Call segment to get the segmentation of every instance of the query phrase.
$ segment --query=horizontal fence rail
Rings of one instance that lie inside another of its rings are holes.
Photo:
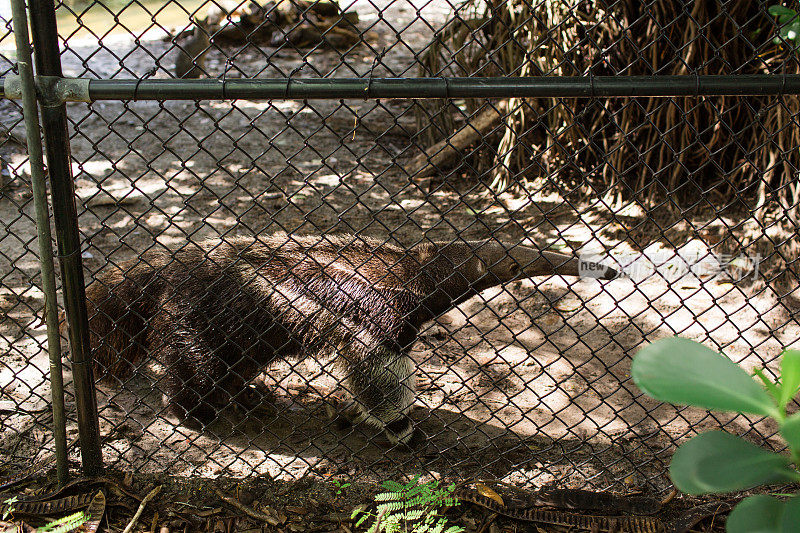
[[[712,96],[762,96],[800,93],[800,75],[746,75],[688,76],[603,76],[488,78],[413,78],[293,79],[289,78],[261,79],[145,80],[61,79],[55,88],[65,101],[138,100],[277,99],[378,99],[382,98],[417,99],[544,97],[575,97],[586,98]],[[2,78],[3,92],[0,97],[19,98],[15,77]]]

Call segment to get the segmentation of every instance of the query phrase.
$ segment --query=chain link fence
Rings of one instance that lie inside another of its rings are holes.
[[[104,464],[127,471],[209,476],[338,476],[368,481],[410,472],[600,489],[662,491],[668,487],[667,464],[676,444],[699,430],[718,426],[769,444],[776,430],[758,420],[663,406],[642,396],[629,379],[630,358],[645,342],[676,333],[720,349],[749,369],[771,364],[800,334],[796,298],[798,103],[785,85],[798,70],[793,17],[770,2],[465,2],[364,1],[194,2],[75,2],[56,4],[62,70],[67,77],[137,81],[128,97],[67,104],[70,149],[85,278],[97,281],[88,295],[94,353],[117,377],[97,383]],[[48,371],[33,215],[18,104],[0,99],[3,133],[0,256],[0,388],[0,468],[13,472],[51,450]],[[140,99],[147,82],[177,78],[238,79],[340,79],[431,78],[617,76],[622,87],[633,76],[653,76],[651,86],[621,98],[589,98],[543,97],[419,99],[386,98],[231,100]],[[572,256],[588,254],[628,274],[610,282],[568,275],[525,277],[508,275],[509,261],[528,270],[533,247]],[[735,95],[749,75],[776,75],[782,95],[670,97],[672,75],[720,75]],[[405,406],[422,442],[414,451],[388,447],[387,438],[407,436],[405,419],[379,414],[386,404]],[[443,268],[466,273],[477,253],[497,279],[464,287],[440,275]],[[360,420],[343,420],[353,394],[390,428],[383,433]],[[6,26],[0,39],[0,68],[6,77],[14,67],[13,37]],[[191,408],[214,416],[184,421]],[[440,310],[436,290],[450,292]],[[68,411],[75,409],[67,375]],[[409,377],[405,354],[417,371]],[[181,400],[172,410],[163,397]],[[140,357],[125,365],[120,356]]]

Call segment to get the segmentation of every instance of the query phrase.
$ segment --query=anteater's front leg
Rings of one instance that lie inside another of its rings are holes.
[[[380,345],[368,353],[367,357],[341,354],[346,361],[346,378],[348,390],[352,394],[360,412],[352,422],[365,422],[382,428],[392,443],[401,443],[414,448],[421,445],[423,438],[421,433],[414,429],[412,422],[407,414],[414,400],[416,387],[413,362],[408,355]]]

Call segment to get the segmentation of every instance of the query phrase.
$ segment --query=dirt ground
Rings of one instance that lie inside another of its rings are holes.
[[[336,478],[371,482],[417,472],[444,478],[489,477],[526,486],[556,485],[622,491],[663,491],[670,485],[665,470],[674,443],[694,431],[724,425],[733,431],[746,432],[751,421],[662,406],[642,396],[629,379],[631,357],[643,343],[675,333],[704,342],[751,369],[774,359],[800,336],[793,310],[773,292],[732,283],[720,259],[691,227],[725,230],[726,220],[676,221],[654,218],[635,205],[607,206],[598,198],[571,205],[555,194],[514,192],[492,196],[468,173],[431,188],[411,182],[403,166],[417,153],[412,101],[391,101],[231,102],[103,102],[69,105],[71,145],[87,280],[109,263],[129,259],[152,247],[176,248],[188,240],[289,231],[293,233],[358,233],[410,245],[425,239],[444,240],[493,237],[506,243],[529,242],[558,250],[600,254],[625,264],[630,277],[606,282],[549,277],[516,282],[484,292],[428,324],[411,352],[419,368],[420,391],[412,415],[430,439],[423,453],[383,449],[367,428],[338,428],[328,406],[340,398],[335,379],[313,360],[278,364],[266,370],[264,381],[273,392],[259,416],[240,417],[234,411],[206,432],[177,425],[163,414],[157,368],[120,386],[98,389],[104,457],[109,466],[142,474],[165,472],[180,476],[275,479]],[[45,332],[37,318],[43,302],[38,286],[33,208],[25,185],[22,153],[8,149],[3,153],[16,177],[0,200],[0,269],[0,304],[7,313],[0,324],[0,385],[2,389],[0,455],[10,471],[48,453]],[[71,76],[144,75],[158,58],[169,68],[168,44],[155,31],[135,45],[130,37],[115,36],[99,51],[96,42],[76,40],[64,54],[64,72]],[[404,73],[431,33],[418,22],[403,34],[409,48],[392,46],[394,37],[381,24],[373,28],[376,49],[390,48],[375,76]],[[312,68],[342,76],[363,75],[371,70],[375,53],[363,45],[347,56],[348,72],[336,51],[326,49],[309,54],[303,76]],[[271,76],[296,70],[299,55],[284,50],[270,58],[273,66],[264,71],[264,53],[251,47],[234,58],[243,75]],[[401,25],[417,17],[413,8],[391,4],[385,15]],[[225,70],[225,58],[216,50],[208,57],[211,69]],[[3,124],[13,124],[19,112],[3,101]],[[444,11],[431,7],[428,21],[440,21]],[[369,4],[358,4],[362,20],[370,20]],[[699,258],[704,268],[687,271]]]
[[[376,503],[386,501],[388,488],[361,483],[350,483],[336,478],[324,480],[306,477],[296,481],[278,481],[263,477],[252,477],[245,480],[159,475],[120,476],[108,475],[92,479],[77,479],[59,491],[46,482],[35,487],[44,490],[54,490],[56,494],[97,499],[98,490],[105,494],[103,514],[96,507],[92,515],[103,531],[122,531],[128,526],[133,531],[192,531],[262,533],[267,531],[292,532],[342,532],[369,529],[376,521]],[[727,500],[711,500],[687,497],[661,500],[645,496],[616,496],[577,491],[546,492],[525,490],[487,481],[480,484],[450,484],[412,479],[407,483],[416,487],[429,487],[452,499],[425,506],[408,502],[413,510],[436,510],[435,521],[444,520],[447,528],[454,527],[465,533],[484,531],[511,533],[534,530],[538,533],[589,530],[594,526],[607,531],[616,524],[626,524],[635,530],[702,531],[709,533],[724,531],[725,513],[734,502]],[[489,491],[509,509],[526,506],[539,498],[555,504],[546,510],[542,506],[535,521],[516,512],[494,513],[490,507],[471,496]],[[15,529],[20,521],[37,527],[53,520],[23,503],[15,502],[8,522],[0,519],[0,525]],[[15,490],[22,500],[34,487]],[[571,508],[560,507],[558,501],[573,501]],[[620,509],[628,509],[628,515],[620,514]],[[422,519],[412,524],[420,526]]]

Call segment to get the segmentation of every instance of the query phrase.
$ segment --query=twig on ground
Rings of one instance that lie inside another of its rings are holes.
[[[216,488],[214,490],[215,494],[225,502],[246,514],[248,516],[257,520],[263,521],[272,526],[278,526],[281,522],[273,516],[255,510],[250,507],[243,504],[234,498],[226,495]]]
[[[163,485],[159,485],[150,491],[142,500],[136,512],[131,520],[123,531],[123,533],[130,533],[133,529],[144,510],[144,509],[148,502],[154,498],[160,491]]]

